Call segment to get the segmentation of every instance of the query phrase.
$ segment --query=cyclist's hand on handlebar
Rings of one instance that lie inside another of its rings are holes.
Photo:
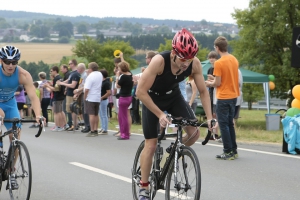
[[[165,128],[166,126],[171,124],[170,120],[168,119],[166,114],[164,112],[159,118],[159,122],[161,127]]]
[[[42,124],[45,125],[46,123],[46,118],[45,118],[41,116],[36,116],[36,121],[39,125],[40,124],[42,119]]]
[[[213,129],[217,129],[219,126],[217,120],[212,128]]]
[[[218,123],[216,119],[211,119],[213,120],[207,120],[207,123],[209,131],[213,131],[212,130],[217,128],[218,127]]]

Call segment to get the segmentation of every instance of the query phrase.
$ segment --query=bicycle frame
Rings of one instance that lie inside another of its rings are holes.
[[[2,172],[0,171],[2,173],[7,172],[5,171],[9,170],[10,161],[14,160],[13,159],[12,156],[15,156],[10,152],[14,152],[16,145],[17,142],[20,141],[18,137],[18,129],[17,124],[20,122],[37,122],[34,120],[26,120],[15,118],[11,119],[4,119],[4,122],[10,122],[13,124],[11,129],[0,135],[0,138],[3,138],[7,136],[8,135],[12,134],[12,136],[9,149],[8,148],[8,152],[5,165]],[[41,133],[44,126],[43,119],[42,117],[40,120],[40,124],[42,124],[39,129],[37,135],[36,133],[35,137],[39,137]],[[0,115],[0,118],[1,124],[3,119]]]
[[[154,168],[156,165],[156,169],[154,170],[158,171],[158,174],[156,174],[157,178],[158,189],[165,189],[164,186],[166,177],[170,170],[172,169],[173,163],[174,162],[174,170],[175,169],[177,168],[177,162],[175,162],[173,161],[177,160],[178,158],[179,149],[182,145],[183,147],[182,140],[182,126],[178,124],[177,137],[173,145],[168,158],[166,161],[166,162],[161,170],[157,169],[157,166],[160,166],[156,164],[157,160],[158,159],[155,159],[155,163],[153,164]],[[156,152],[158,149],[160,149],[161,140],[158,141]],[[176,169],[174,176],[177,177],[177,176]],[[177,184],[177,180],[175,177],[175,184]],[[159,155],[157,151],[155,155]],[[171,136],[175,135],[173,134],[169,135]],[[165,136],[168,137],[168,135]],[[174,158],[175,156],[175,160]]]

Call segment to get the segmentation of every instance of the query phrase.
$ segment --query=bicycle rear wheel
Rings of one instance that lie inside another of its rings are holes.
[[[9,188],[9,192],[12,200],[13,199],[26,199],[26,200],[30,199],[31,190],[32,178],[32,174],[31,163],[29,153],[27,148],[23,142],[17,140],[16,145],[16,146],[13,153],[13,159],[10,163],[10,169],[14,169],[15,170],[11,170],[9,178],[10,177],[14,175],[16,180],[18,184],[18,189],[13,190],[10,184]]]
[[[146,141],[143,141],[138,148],[136,153],[133,165],[132,172],[132,190],[133,200],[138,200],[139,198],[139,185],[138,185],[141,179],[140,162],[140,157],[141,153],[144,148],[144,142]]]
[[[167,176],[166,185],[166,190],[165,197],[167,200],[178,199],[188,199],[199,200],[201,191],[201,175],[200,164],[196,154],[192,148],[183,145],[181,154],[178,161],[177,177],[174,176],[174,166],[169,172]],[[175,178],[177,179],[177,183],[175,186]]]

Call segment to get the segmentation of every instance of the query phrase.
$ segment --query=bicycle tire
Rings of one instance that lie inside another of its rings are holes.
[[[144,145],[145,141],[143,141],[138,148],[136,153],[133,165],[132,172],[132,190],[133,200],[138,200],[139,198],[139,186],[137,184],[140,180],[141,179],[140,162],[140,157],[141,153],[144,148]],[[134,179],[138,180],[137,181],[137,182],[135,181]]]
[[[25,144],[21,141],[17,141],[16,144],[13,154],[14,156],[12,156],[13,160],[10,161],[10,169],[14,169],[14,171],[10,171],[10,178],[13,173],[15,175],[17,183],[18,183],[19,187],[18,189],[14,190],[13,191],[11,187],[9,187],[9,192],[12,200],[13,199],[24,199],[28,200],[30,199],[32,180],[32,171],[30,157],[28,150]],[[15,165],[13,167],[14,159],[15,161]],[[15,159],[15,155],[17,155],[17,158]]]
[[[173,166],[169,171],[166,181],[166,186],[165,199],[169,200],[176,199],[188,199],[199,200],[201,192],[201,173],[200,164],[197,156],[193,149],[186,146],[182,146],[182,151],[178,160],[177,180],[180,185],[175,189],[174,175],[174,171]],[[180,187],[186,187],[187,182],[186,178],[187,176],[188,183],[191,189],[185,188],[180,189]],[[191,172],[191,175],[187,174]]]
[[[279,109],[274,113],[279,114],[280,114],[280,117],[281,119],[285,117],[286,115],[287,110],[285,109]]]

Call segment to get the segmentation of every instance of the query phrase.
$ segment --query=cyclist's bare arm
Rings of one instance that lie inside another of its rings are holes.
[[[192,74],[194,78],[195,83],[199,92],[201,98],[202,105],[206,114],[207,119],[210,120],[212,119],[211,107],[211,103],[209,93],[207,89],[206,88],[205,82],[202,71],[202,67],[199,59],[194,57],[192,69]],[[210,126],[210,123],[209,124]]]
[[[40,101],[36,94],[34,84],[33,86],[33,81],[32,77],[29,72],[18,66],[19,68],[19,83],[23,85],[24,85],[26,91],[31,103],[33,109],[36,114],[36,120],[38,124],[40,119],[41,115],[40,116],[41,110]]]
[[[136,92],[136,95],[150,111],[156,115],[159,119],[160,124],[164,127],[168,124],[170,123],[167,118],[165,113],[156,106],[153,101],[150,97],[148,93],[149,88],[150,89],[154,82],[157,75],[162,73],[164,68],[164,60],[162,56],[160,55],[155,55],[157,56],[153,57],[148,67],[147,68],[143,73],[140,79],[139,80]]]

